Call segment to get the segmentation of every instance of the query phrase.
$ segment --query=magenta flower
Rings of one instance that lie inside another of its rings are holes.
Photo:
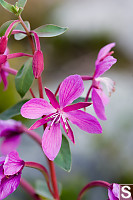
[[[89,96],[91,90],[92,92],[92,100],[94,109],[98,117],[102,120],[106,120],[105,110],[105,106],[109,103],[109,99],[104,92],[101,83],[104,83],[106,86],[109,93],[110,94],[115,90],[114,87],[115,82],[110,79],[111,78],[103,77],[99,77],[112,67],[112,65],[116,63],[117,60],[112,56],[110,55],[114,52],[112,50],[110,53],[111,47],[112,49],[115,45],[115,43],[111,43],[105,46],[99,51],[97,59],[95,63],[96,68],[94,73],[93,77],[86,76],[85,79],[83,77],[83,81],[84,80],[92,80],[92,84],[90,88],[86,97],[86,102]]]
[[[10,153],[5,157],[6,158],[2,157],[0,159],[0,199],[4,199],[5,198],[9,195],[15,191],[18,186],[19,185],[21,176],[22,170],[25,164],[25,162],[19,158],[19,156],[17,152],[14,151]]]
[[[8,72],[4,71],[6,70],[3,70],[9,68],[9,64],[7,60],[7,55],[9,52],[8,48],[7,48],[2,56],[1,54],[0,57],[0,82],[3,81],[4,86],[4,90],[6,90],[8,85],[7,76],[8,76]]]
[[[115,183],[114,183],[110,185],[108,191],[108,195],[109,199],[107,200],[119,200],[120,189],[120,185]]]
[[[80,97],[84,90],[83,80],[82,82],[81,76],[77,75],[72,75],[68,77],[61,83],[59,91],[59,104],[58,102],[55,97],[55,96],[49,89],[45,88],[46,94],[51,102],[49,104],[46,100],[39,98],[35,98],[30,100],[23,105],[21,109],[21,115],[24,117],[32,119],[36,119],[43,116],[43,118],[34,123],[30,128],[31,130],[37,128],[42,125],[46,123],[50,122],[47,126],[44,132],[42,139],[42,147],[44,152],[49,159],[52,160],[56,157],[60,149],[62,140],[62,135],[60,127],[60,123],[61,124],[67,135],[74,144],[75,142],[73,133],[69,125],[68,121],[69,121],[76,125],[81,129],[89,133],[101,133],[102,129],[99,123],[96,118],[89,114],[78,109],[80,109],[88,106],[92,104],[88,102],[75,103],[77,104],[70,105],[73,101],[79,97]]]
[[[20,143],[20,135],[23,131],[22,130],[22,126],[21,122],[18,122],[14,120],[10,119],[11,120],[0,120],[0,138],[4,138],[0,147],[1,152],[3,155],[7,155],[10,152],[14,150],[16,150],[16,149]]]

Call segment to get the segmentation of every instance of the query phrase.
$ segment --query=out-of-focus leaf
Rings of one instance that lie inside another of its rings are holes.
[[[15,34],[14,37],[16,40],[20,40],[26,37],[27,35],[26,34],[18,33],[19,34]],[[15,29],[16,30],[18,30],[25,31],[21,24],[18,24]],[[30,23],[27,21],[24,22],[28,30],[30,31]]]
[[[30,58],[21,68],[18,72],[15,78],[15,84],[17,92],[19,93],[21,97],[25,97],[24,96],[29,89],[34,79],[32,67],[32,59]]]
[[[26,4],[27,0],[18,0],[17,6],[20,8],[20,7],[23,8],[24,8],[25,4]]]
[[[53,200],[53,198],[51,194],[48,189],[46,182],[45,182],[41,180],[37,180],[35,186],[36,193],[43,199],[49,200]],[[61,193],[62,188],[60,183],[58,183],[59,193],[60,195]]]
[[[19,102],[5,111],[0,114],[0,119],[5,120],[9,119],[15,116],[20,114],[20,110],[23,104],[27,102],[29,99],[27,100],[23,100]]]
[[[15,20],[11,20],[6,22],[0,27],[0,37],[2,37],[5,33],[10,24]]]
[[[62,136],[62,142],[60,150],[57,156],[54,160],[54,161],[58,166],[67,171],[70,171],[71,169],[71,153],[68,140],[66,138],[63,134]]]
[[[34,30],[38,35],[40,37],[52,37],[60,35],[64,33],[67,29],[68,28],[57,26],[58,25],[46,24],[48,25],[43,25],[39,27]]]
[[[0,4],[7,10],[10,12],[14,13],[13,5],[12,5],[9,3],[3,0],[0,0]]]

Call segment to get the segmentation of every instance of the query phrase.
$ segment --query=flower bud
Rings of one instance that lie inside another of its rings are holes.
[[[6,36],[2,36],[0,39],[0,54],[4,54],[5,50],[6,50],[8,39]]]
[[[33,65],[32,63],[33,72],[35,79],[39,78],[40,77],[42,72],[44,68],[43,54],[42,51],[38,50],[36,51],[35,52],[33,58]]]

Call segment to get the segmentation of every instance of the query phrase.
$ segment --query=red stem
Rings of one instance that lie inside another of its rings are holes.
[[[21,178],[20,183],[21,187],[23,187],[26,191],[27,193],[31,195],[31,197],[35,200],[41,200],[41,199],[36,193],[34,189],[25,179]]]
[[[87,184],[80,192],[78,196],[77,200],[80,200],[83,195],[87,190],[91,188],[101,186],[99,187],[104,187],[109,188],[109,187],[111,184],[107,182],[99,180],[95,181],[93,181]]]
[[[92,80],[93,78],[93,76],[83,75],[85,76],[81,76],[82,80],[85,80],[83,81],[88,80]]]
[[[34,162],[25,162],[25,167],[29,167],[32,168],[37,169],[43,174],[45,179],[47,183],[48,188],[51,194],[54,195],[52,190],[51,189],[49,179],[49,175],[47,169],[42,165],[38,163]]]
[[[16,75],[18,71],[12,68],[8,68],[3,66],[2,69],[3,70],[13,75]]]
[[[92,88],[92,85],[89,89],[85,99],[85,101],[86,103],[88,99]]]
[[[43,93],[42,80],[41,75],[38,79],[38,85],[40,98],[43,98]]]
[[[33,55],[23,53],[19,52],[21,53],[17,53],[9,54],[7,55],[7,59],[12,59],[13,58],[20,57],[24,56],[33,57]]]
[[[36,98],[31,88],[29,90],[31,94],[32,97],[35,98]]]
[[[5,33],[5,35],[7,38],[10,33],[12,29],[15,24],[16,23],[21,22],[19,20],[15,20],[15,21],[11,23]]]

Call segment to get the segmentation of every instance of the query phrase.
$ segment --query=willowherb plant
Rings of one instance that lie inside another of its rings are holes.
[[[11,108],[0,114],[0,137],[3,138],[0,149],[3,156],[0,159],[0,199],[3,199],[15,191],[19,184],[31,195],[32,199],[39,200],[48,198],[41,195],[25,180],[21,176],[23,168],[26,167],[34,168],[42,172],[43,174],[52,199],[60,200],[60,196],[58,188],[54,163],[65,170],[70,171],[71,167],[71,154],[69,146],[68,138],[75,144],[74,134],[69,124],[69,122],[78,126],[82,130],[88,133],[97,134],[102,133],[102,127],[95,117],[86,112],[86,107],[93,105],[96,115],[102,120],[106,120],[105,107],[108,103],[109,99],[105,94],[101,83],[105,84],[110,95],[114,88],[114,82],[109,78],[101,76],[115,64],[117,60],[112,56],[113,52],[111,50],[115,45],[115,43],[108,44],[99,51],[97,59],[95,63],[95,71],[92,77],[87,75],[82,76],[75,74],[64,79],[57,88],[55,94],[45,87],[45,92],[49,100],[49,102],[43,98],[42,72],[44,71],[44,61],[40,43],[39,37],[53,37],[62,34],[68,29],[51,24],[39,27],[34,30],[30,30],[29,22],[24,22],[21,15],[27,0],[18,0],[15,5],[12,5],[3,0],[0,0],[1,5],[10,12],[14,13],[19,18],[16,20],[12,20],[7,22],[0,27],[0,82],[3,82],[4,86],[4,90],[6,90],[8,85],[8,75],[11,74],[15,76],[15,83],[17,92],[18,92],[22,98],[29,91],[32,97],[30,100],[23,100],[19,102]],[[20,158],[16,150],[20,143],[22,133],[26,133],[28,135],[38,143],[43,151],[48,163],[49,170],[44,166],[36,162],[24,161]],[[108,189],[108,200],[119,200],[119,184],[113,184],[100,180],[89,182],[78,194],[76,199],[80,200],[85,192],[92,187],[100,186]],[[21,52],[10,54],[8,47],[8,41],[12,34],[18,40],[22,39],[27,36],[29,39],[29,44],[31,47],[32,55]],[[29,58],[26,62],[18,71],[9,66],[8,59],[26,56]],[[21,113],[23,117],[31,119],[38,119],[29,129],[23,124],[10,118]],[[84,90],[84,85],[83,81],[93,81],[84,100],[81,96]],[[37,79],[38,91],[40,98],[36,98],[34,92],[31,88],[34,78]],[[44,129],[43,137],[42,138],[33,130],[43,125]],[[66,133],[66,138],[61,131],[61,125]]]

